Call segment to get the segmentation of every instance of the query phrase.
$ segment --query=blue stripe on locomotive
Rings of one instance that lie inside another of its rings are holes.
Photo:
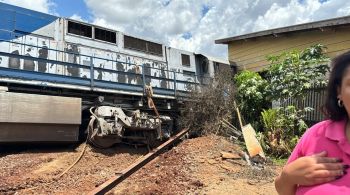
[[[51,15],[31,10],[3,3],[0,2],[0,11],[1,15],[0,24],[0,39],[8,41],[15,38],[12,32],[19,31],[24,35],[31,33],[43,27],[48,25],[56,20],[58,17]]]

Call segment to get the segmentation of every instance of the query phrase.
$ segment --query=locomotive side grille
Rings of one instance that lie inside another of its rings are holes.
[[[125,35],[124,36],[124,48],[126,48],[134,50],[141,51],[146,53],[150,53],[156,55],[162,56],[163,55],[163,51],[162,46],[161,44],[151,42]]]

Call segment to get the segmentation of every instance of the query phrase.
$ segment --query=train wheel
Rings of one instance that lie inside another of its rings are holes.
[[[113,146],[115,144],[120,142],[120,138],[112,135],[108,136],[100,136],[99,133],[101,130],[99,125],[95,117],[92,117],[89,123],[88,128],[88,139],[89,143],[96,147],[101,148],[109,148]]]

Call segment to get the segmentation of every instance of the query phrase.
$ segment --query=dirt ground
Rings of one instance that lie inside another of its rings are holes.
[[[221,137],[213,136],[207,136],[184,141],[155,159],[147,165],[113,189],[109,194],[246,194],[266,194],[271,195],[276,194],[273,184],[273,179],[280,166],[266,165],[263,169],[247,166],[245,161],[241,159],[222,159],[221,152],[228,152],[235,153],[240,151],[239,147]],[[75,161],[83,148],[83,144],[77,147],[72,146],[54,147],[37,148],[33,147],[18,151],[12,151],[5,153],[0,153],[0,194],[85,194],[134,162],[147,152],[147,148],[136,148],[125,145],[119,145],[107,150],[98,150],[88,147],[83,157],[73,168],[60,178],[56,177]]]
[[[223,138],[215,136],[209,136],[207,137],[202,137],[186,140],[182,143],[168,152],[158,157],[132,176],[116,187],[110,194],[191,194],[213,194],[217,195],[222,194],[238,195],[262,194],[270,195],[277,194],[274,188],[273,179],[281,167],[270,165],[264,167],[264,169],[252,168],[246,165],[245,161],[241,159],[235,160],[228,159],[224,160],[221,156],[221,152],[239,153],[240,148]]]
[[[17,154],[8,154],[0,158],[0,194],[83,194],[91,190],[111,177],[116,173],[126,168],[129,164],[137,159],[142,155],[147,153],[146,148],[135,148],[128,146],[119,145],[113,148],[106,150],[98,150],[88,147],[83,157],[75,166],[59,179],[56,178],[59,175],[76,160],[84,146],[80,145],[78,148],[72,147],[68,148],[64,146],[57,148],[50,148],[43,150],[41,146],[37,149],[31,149],[23,151]]]

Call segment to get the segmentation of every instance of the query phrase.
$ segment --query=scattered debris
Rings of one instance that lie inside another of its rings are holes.
[[[234,153],[225,152],[221,152],[221,157],[224,159],[240,159],[241,158],[238,154]]]
[[[250,161],[249,155],[245,152],[244,153],[244,157],[247,163],[247,165],[251,166],[252,165]]]
[[[234,164],[242,166],[246,166],[246,164],[241,161],[234,160],[230,159],[226,159],[226,161],[231,163]]]
[[[232,131],[237,137],[237,138],[241,136],[242,136],[242,132],[240,131],[234,126],[226,120],[224,119],[222,119],[221,122],[222,125],[232,130]]]
[[[235,171],[231,168],[231,167],[224,164],[221,164],[220,167],[222,167],[222,168],[227,170],[231,172]]]
[[[208,159],[207,162],[212,165],[217,163],[217,161],[213,159]]]

